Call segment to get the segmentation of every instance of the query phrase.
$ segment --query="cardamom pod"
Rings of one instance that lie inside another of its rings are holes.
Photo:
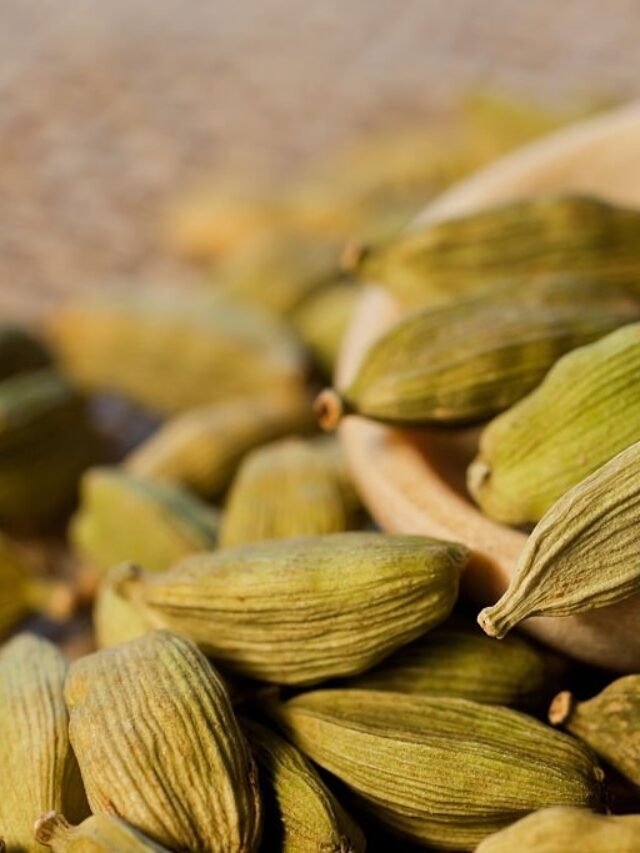
[[[52,524],[71,508],[76,494],[78,480],[83,469],[96,461],[100,452],[100,442],[89,422],[85,403],[64,378],[48,369],[7,378],[0,382],[0,520],[15,529],[39,530]]]
[[[640,325],[632,324],[614,332],[594,343],[563,356],[551,370],[538,388],[487,426],[482,433],[478,455],[469,468],[467,480],[469,491],[485,513],[499,521],[514,525],[537,521],[564,493],[640,437]]]
[[[561,692],[552,702],[549,712],[549,719],[555,725],[562,725],[566,730],[586,743],[596,753],[636,785],[640,785],[640,675],[630,675],[615,680],[596,696],[586,702],[578,702],[569,691]]]
[[[88,812],[79,772],[68,738],[68,719],[63,697],[63,687],[68,665],[59,650],[50,642],[27,633],[17,635],[0,648],[0,809],[0,827],[9,851],[37,851],[41,849],[33,838],[33,823],[42,813],[51,809],[67,811],[81,821]]]
[[[547,279],[530,284],[524,291],[518,284],[510,283],[442,307],[417,310],[394,325],[368,350],[350,386],[341,393],[324,391],[314,405],[321,424],[326,429],[334,429],[343,413],[354,413],[389,422],[416,424],[430,423],[465,424],[483,420],[512,405],[534,388],[560,356],[640,317],[640,300],[626,287],[591,280]]]
[[[314,761],[344,782],[374,819],[409,840],[444,850],[470,850],[487,836],[536,809],[551,805],[598,806],[602,773],[586,746],[517,711],[453,698],[416,696],[387,692],[351,690],[317,690],[271,707],[271,713],[293,743]]]
[[[74,606],[74,594],[68,585],[63,581],[38,577],[31,572],[29,566],[16,546],[9,538],[0,533],[0,637],[4,637],[17,623],[30,613],[42,613],[57,621],[63,621],[70,616]]]
[[[338,280],[325,286],[305,299],[302,303],[292,314],[290,320],[319,367],[327,377],[333,376],[343,339],[361,293],[360,287],[356,283],[346,280]]]
[[[346,265],[364,279],[381,283],[405,304],[415,306],[452,300],[478,291],[504,280],[523,279],[523,287],[538,278],[557,274],[586,275],[605,281],[637,279],[640,272],[640,256],[637,247],[640,236],[640,211],[614,205],[594,196],[556,195],[517,201],[422,227],[418,226],[382,244],[350,253]]]
[[[152,840],[167,847],[197,851],[254,851],[259,841],[261,808],[256,786],[255,768],[245,741],[235,719],[225,687],[213,668],[190,641],[168,631],[159,631],[79,659],[71,667],[64,690],[70,717],[69,733],[79,764],[93,813],[115,815],[130,823]]]
[[[91,567],[101,572],[120,562],[131,560],[152,571],[164,570],[177,560],[189,553],[213,548],[216,544],[218,523],[216,511],[178,486],[150,481],[116,467],[90,469],[83,477],[81,489],[81,506],[70,523],[70,538],[75,548]]]
[[[78,383],[89,390],[116,391],[162,414],[173,413],[197,406],[254,394],[268,388],[274,393],[300,387],[306,369],[304,355],[289,329],[276,318],[255,309],[213,295],[185,292],[137,291],[132,293],[75,302],[54,312],[49,318],[48,329],[53,347],[67,373]]]
[[[166,849],[146,838],[134,828],[115,816],[100,814],[92,815],[76,826],[71,826],[62,814],[52,811],[37,819],[34,832],[36,840],[56,853],[128,853],[169,853]]]
[[[205,497],[216,497],[226,488],[243,456],[254,447],[292,432],[308,430],[311,418],[311,406],[307,396],[299,391],[286,394],[255,394],[240,400],[197,408],[171,418],[132,453],[125,462],[125,467],[135,474],[153,479],[176,482]]]
[[[498,833],[484,840],[477,849],[476,853],[560,853],[567,851],[579,851],[583,853],[640,853],[640,815],[609,815],[597,814],[582,808],[556,806],[537,811]]]
[[[263,843],[264,850],[278,850],[282,853],[316,853],[321,850],[336,853],[358,853],[365,850],[365,839],[360,829],[344,811],[310,763],[296,748],[264,726],[249,719],[241,719],[241,727],[248,740],[258,766],[265,807],[265,821]]]
[[[93,623],[96,646],[101,649],[127,642],[145,634],[157,627],[158,620],[151,617],[141,603],[131,601],[127,593],[128,582],[139,577],[141,571],[131,563],[122,563],[111,568],[103,577],[98,588],[93,610]]]
[[[33,333],[22,327],[3,322],[0,326],[0,380],[19,374],[31,372],[51,365],[51,356],[42,342]]]
[[[640,590],[640,567],[636,553],[636,530],[639,519],[640,473],[640,441],[619,454],[561,497],[543,517],[531,534],[518,560],[508,588],[497,603],[481,611],[477,620],[487,634],[501,638],[525,618],[538,615],[563,616],[584,612],[623,600]]]
[[[348,685],[359,689],[378,690],[423,695],[456,697],[489,704],[531,708],[538,706],[544,695],[548,673],[543,655],[521,637],[512,635],[500,644],[496,644],[487,637],[454,620],[446,623],[398,651],[377,667],[351,680]]]
[[[346,474],[346,461],[341,462],[345,472],[342,478],[324,449],[311,441],[289,438],[261,447],[249,453],[242,463],[230,489],[221,523],[220,542],[223,547],[246,544],[262,540],[302,535],[312,535],[344,531],[356,525],[357,519],[346,497],[342,480]]]
[[[449,615],[457,596],[459,574],[469,558],[465,547],[418,536],[394,536],[375,533],[339,533],[270,541],[185,558],[166,573],[143,575],[138,592],[139,600],[166,625],[190,637],[220,665],[247,676],[282,684],[310,684],[333,676],[357,674],[378,662],[391,652],[443,621]]]

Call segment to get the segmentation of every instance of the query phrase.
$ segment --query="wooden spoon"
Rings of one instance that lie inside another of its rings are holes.
[[[465,591],[480,605],[492,604],[505,590],[518,555],[526,540],[526,535],[485,518],[471,502],[464,489],[464,471],[475,451],[478,431],[408,431],[377,424],[360,417],[349,416],[340,425],[340,433],[356,483],[369,510],[382,528],[390,532],[417,533],[465,542],[475,554],[464,580]],[[415,227],[517,198],[556,191],[576,191],[595,194],[613,201],[640,206],[640,103],[636,103],[551,135],[503,159],[444,193],[419,216]],[[522,627],[540,640],[583,661],[620,671],[640,671],[640,594],[615,605],[566,618],[539,617],[526,620]],[[353,377],[364,351],[400,315],[399,308],[383,289],[372,285],[366,289],[344,343],[337,374],[338,387],[345,387]]]

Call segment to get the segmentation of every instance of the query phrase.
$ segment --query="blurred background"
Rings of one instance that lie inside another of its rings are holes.
[[[509,0],[359,0],[306,4],[285,0],[237,3],[223,0],[3,0],[0,45],[0,310],[13,317],[37,315],[63,294],[93,287],[108,278],[136,276],[156,280],[189,274],[189,267],[165,247],[160,225],[165,208],[179,192],[221,172],[262,173],[276,183],[356,137],[416,124],[433,126],[445,121],[469,92],[487,89],[569,110],[628,99],[640,94],[640,4],[635,0],[539,0],[534,4]]]

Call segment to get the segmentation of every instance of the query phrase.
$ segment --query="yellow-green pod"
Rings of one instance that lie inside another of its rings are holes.
[[[96,646],[101,649],[127,642],[145,634],[159,626],[156,619],[152,619],[141,603],[131,599],[127,592],[128,582],[139,577],[140,571],[133,563],[124,563],[112,567],[103,577],[98,587],[93,610],[93,624]]]
[[[76,826],[72,826],[62,814],[52,811],[40,817],[36,823],[34,832],[37,842],[57,853],[168,853],[167,849],[145,838],[143,834],[116,816],[100,814],[92,815]]]

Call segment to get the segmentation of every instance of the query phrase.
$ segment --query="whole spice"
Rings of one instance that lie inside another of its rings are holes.
[[[72,666],[64,690],[70,717],[69,731],[93,813],[119,816],[156,842],[167,847],[197,851],[254,851],[259,841],[261,811],[254,766],[245,741],[236,722],[226,690],[216,672],[191,642],[170,632],[159,631],[77,660]]]
[[[640,442],[630,446],[560,498],[543,517],[530,536],[518,561],[508,588],[498,602],[480,613],[478,621],[487,634],[500,638],[525,618],[538,615],[564,616],[587,611],[620,601],[640,590],[640,567],[637,556],[637,531],[640,488]]]
[[[452,698],[415,696],[386,692],[351,690],[321,690],[301,695],[274,707],[271,712],[293,743],[317,763],[344,782],[373,818],[409,840],[441,850],[471,850],[485,837],[534,810],[551,805],[598,806],[602,773],[588,750],[579,743],[516,711]]]
[[[57,853],[122,853],[168,853],[165,847],[160,846],[146,838],[139,832],[116,816],[99,814],[90,816],[77,826],[71,826],[62,814],[52,811],[37,820],[34,831],[36,841]]]

